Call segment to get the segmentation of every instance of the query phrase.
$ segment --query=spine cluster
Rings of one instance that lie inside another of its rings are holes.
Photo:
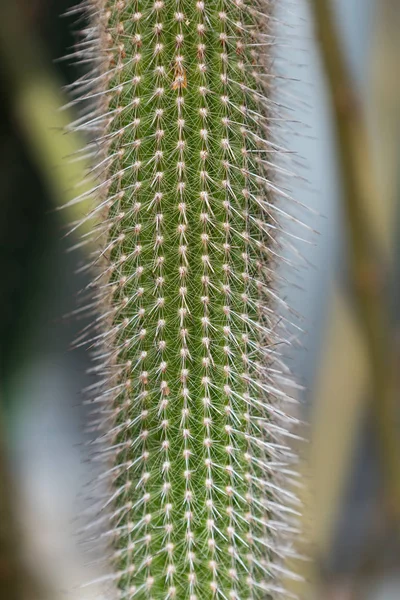
[[[280,108],[274,99],[275,77],[273,68],[274,22],[273,0],[87,0],[85,8],[90,22],[76,54],[91,64],[88,75],[76,88],[91,108],[72,126],[89,133],[88,153],[95,157],[94,214],[102,218],[92,235],[100,247],[94,259],[97,316],[90,340],[102,378],[94,393],[96,445],[111,490],[98,510],[97,521],[106,524],[101,537],[109,539],[115,571],[110,575],[125,600],[180,600],[251,600],[286,597],[281,582],[287,556],[293,555],[290,540],[297,511],[295,496],[290,490],[293,456],[287,441],[288,417],[284,413],[286,369],[281,365],[274,269],[280,252],[277,237],[286,214],[277,201],[286,194],[279,188],[281,146],[275,140]]]

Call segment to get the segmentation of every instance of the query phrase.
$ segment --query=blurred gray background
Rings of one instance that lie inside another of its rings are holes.
[[[95,476],[94,467],[88,460],[87,436],[84,432],[87,413],[82,401],[82,390],[93,381],[87,372],[91,360],[86,349],[70,350],[72,341],[87,323],[65,315],[76,309],[78,292],[87,284],[84,275],[74,273],[81,259],[79,252],[69,253],[70,239],[63,239],[65,226],[63,214],[55,210],[51,194],[26,148],[23,133],[13,113],[8,89],[5,85],[0,95],[3,116],[0,133],[0,176],[4,184],[2,201],[6,208],[6,218],[0,226],[2,272],[6,285],[1,300],[5,317],[1,334],[4,374],[3,399],[6,409],[6,435],[18,490],[17,499],[28,562],[45,582],[52,598],[81,599],[99,597],[99,587],[82,585],[101,574],[101,568],[87,564],[89,559],[77,533],[80,516],[88,505],[87,484]],[[283,292],[289,303],[303,317],[301,325],[306,331],[288,356],[290,367],[305,389],[300,399],[308,416],[318,400],[317,381],[332,308],[332,295],[335,287],[346,275],[343,229],[340,213],[340,187],[333,140],[330,109],[307,1],[299,0],[278,6],[282,23],[282,36],[290,40],[279,52],[283,71],[291,81],[286,88],[293,100],[294,135],[287,142],[299,158],[299,174],[309,181],[293,180],[293,195],[313,211],[301,211],[303,220],[318,233],[300,232],[312,242],[296,244],[306,264],[293,279],[302,287],[287,286]],[[344,498],[328,558],[323,567],[328,573],[332,598],[347,599],[346,579],[361,566],[363,549],[371,533],[366,524],[375,518],[377,486],[379,482],[367,424],[360,429],[352,471],[352,485],[345,487]],[[355,81],[367,107],[373,139],[379,148],[385,147],[385,140],[379,139],[382,106],[376,106],[373,52],[380,52],[376,40],[382,23],[376,0],[336,0],[342,34]],[[27,21],[31,35],[40,41],[42,53],[61,85],[73,81],[80,70],[54,60],[67,53],[74,41],[73,20],[58,17],[71,3],[65,0],[19,0],[18,4]],[[398,598],[400,593],[396,560],[390,559],[368,581],[360,597],[372,600]],[[390,549],[387,533],[380,531],[377,543]]]

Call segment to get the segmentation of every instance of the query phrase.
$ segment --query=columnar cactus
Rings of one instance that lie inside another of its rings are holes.
[[[113,488],[97,516],[106,525],[116,571],[112,575],[122,598],[155,600],[219,598],[237,600],[286,597],[282,580],[285,558],[293,552],[286,535],[291,532],[295,498],[290,489],[292,453],[286,442],[288,419],[281,405],[287,398],[282,388],[286,373],[279,360],[277,298],[274,285],[279,246],[276,237],[284,210],[276,204],[281,193],[278,183],[280,149],[273,124],[279,120],[273,65],[274,27],[273,0],[87,0],[86,7],[90,22],[77,54],[93,63],[91,72],[79,86],[81,96],[90,99],[90,112],[73,125],[90,133],[90,154],[97,156],[94,213],[104,217],[92,235],[99,248],[95,260],[98,315],[91,340],[103,378],[92,402],[99,407],[96,424],[106,472]]]

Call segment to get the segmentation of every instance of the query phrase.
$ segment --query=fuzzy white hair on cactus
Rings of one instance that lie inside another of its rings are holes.
[[[88,133],[87,153],[94,159],[92,196],[96,204],[91,215],[102,215],[89,240],[97,248],[91,266],[98,315],[87,341],[95,351],[96,368],[101,376],[90,401],[97,410],[92,426],[97,459],[105,463],[100,479],[109,483],[109,492],[96,510],[95,524],[104,526],[102,537],[110,541],[110,572],[103,579],[114,582],[121,598],[132,600],[206,599],[243,600],[288,597],[283,582],[286,560],[295,555],[292,540],[297,528],[299,503],[292,489],[295,456],[288,442],[290,425],[296,420],[285,413],[287,371],[280,357],[284,319],[279,316],[276,283],[285,219],[292,219],[278,201],[289,194],[279,186],[278,176],[292,176],[279,161],[285,152],[279,142],[277,124],[280,119],[273,55],[276,23],[273,0],[85,0],[86,25],[75,55],[90,64],[87,75],[75,85],[76,98],[86,101],[86,111],[71,127]]]

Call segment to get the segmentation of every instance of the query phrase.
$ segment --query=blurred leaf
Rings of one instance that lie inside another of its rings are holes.
[[[39,169],[53,199],[58,207],[65,207],[65,222],[69,224],[78,220],[90,212],[91,202],[89,193],[84,201],[77,203],[72,202],[74,198],[90,191],[91,186],[86,177],[90,164],[85,160],[76,160],[77,155],[85,145],[85,139],[75,132],[66,131],[76,116],[69,110],[62,110],[68,100],[61,93],[62,86],[49,60],[46,60],[39,42],[24,25],[24,21],[20,18],[17,5],[7,3],[0,5],[0,56],[5,67],[10,87],[11,105],[33,160]],[[93,224],[88,220],[83,223],[80,230],[83,234],[92,230]],[[22,40],[15,46],[15,39]]]

